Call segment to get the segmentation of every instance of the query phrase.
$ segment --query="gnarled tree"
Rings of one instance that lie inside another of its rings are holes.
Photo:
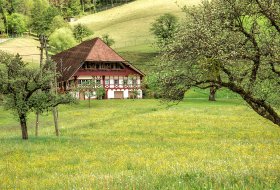
[[[280,104],[280,6],[280,1],[262,0],[213,0],[211,1],[203,1],[201,5],[197,7],[184,8],[186,15],[185,21],[175,38],[174,42],[165,49],[163,57],[162,73],[160,79],[162,86],[163,92],[167,93],[164,98],[169,98],[176,99],[176,93],[186,90],[193,86],[198,86],[204,88],[214,86],[227,88],[241,96],[256,113],[280,126],[280,118],[277,110]]]
[[[48,62],[43,68],[44,77],[40,77],[40,71],[29,68],[21,59],[19,55],[14,56],[1,51],[0,52],[0,95],[3,94],[3,100],[5,108],[13,111],[18,118],[20,123],[22,134],[22,139],[28,139],[27,118],[28,113],[35,111],[43,112],[60,104],[66,104],[75,100],[69,95],[57,95],[53,93],[52,94],[50,82],[54,80],[55,76],[52,70],[52,65]]]

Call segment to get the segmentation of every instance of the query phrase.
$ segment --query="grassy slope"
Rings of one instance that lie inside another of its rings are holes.
[[[150,33],[149,29],[152,22],[159,16],[165,13],[170,12],[178,16],[182,15],[180,6],[184,4],[191,5],[196,4],[200,0],[191,0],[187,1],[179,0],[177,5],[174,0],[139,0],[134,2],[102,12],[95,14],[83,17],[75,22],[74,24],[81,23],[86,25],[95,32],[95,36],[100,36],[107,33],[115,39],[116,43],[114,47],[118,49],[124,48],[131,50],[131,48],[125,48],[132,46],[133,48],[143,44],[147,45],[146,48],[149,48],[149,46],[153,41],[153,37]]]
[[[39,41],[36,40],[32,37],[23,37],[21,38],[15,38],[0,44],[0,50],[6,51],[13,54],[19,53],[21,55],[25,55],[23,56],[22,56],[24,61],[31,63],[38,64],[39,62],[39,49],[37,48],[39,45]],[[31,54],[38,54],[36,55],[29,55]]]
[[[240,103],[238,99],[232,100],[221,99],[214,104],[205,100],[189,99],[169,109],[155,100],[125,100],[93,101],[91,110],[87,106],[87,101],[83,102],[79,105],[60,107],[60,121],[62,136],[58,138],[54,137],[54,132],[51,114],[43,117],[40,132],[40,137],[36,138],[33,136],[34,116],[30,117],[29,125],[30,133],[30,140],[25,142],[20,139],[20,132],[17,121],[13,120],[11,115],[0,108],[0,142],[1,155],[0,164],[0,189],[121,189],[261,189],[280,189],[280,140],[279,142],[280,132],[279,128],[255,114],[251,109]]]
[[[139,0],[134,2],[102,12],[95,14],[83,17],[72,24],[82,23],[86,25],[95,32],[94,36],[101,36],[104,34],[108,33],[116,42],[113,47],[124,57],[142,70],[147,73],[150,69],[149,67],[150,63],[156,55],[157,49],[153,46],[154,38],[150,31],[151,23],[162,14],[170,12],[180,17],[184,15],[181,10],[182,5],[194,5],[201,1],[199,0],[187,0],[189,1],[181,0]]]

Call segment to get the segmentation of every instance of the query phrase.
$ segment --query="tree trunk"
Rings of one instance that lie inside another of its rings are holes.
[[[35,132],[35,136],[38,136],[39,124],[39,114],[40,113],[36,112],[36,121]]]
[[[214,86],[212,87],[210,87],[209,101],[216,101],[215,95],[216,95],[217,88]]]
[[[20,120],[21,129],[22,133],[22,138],[23,140],[27,140],[28,138],[28,133],[26,121],[26,115],[23,114],[19,116]]]
[[[58,121],[58,114],[57,109],[55,106],[52,111],[53,112],[53,116],[54,120],[55,130],[56,136],[59,136],[59,132]]]
[[[279,126],[280,128],[280,117],[274,109],[268,104],[263,101],[257,100],[250,98],[244,97],[246,98],[242,98],[250,105],[251,108],[261,116],[271,121],[275,124]]]
[[[264,101],[260,99],[258,99],[252,96],[250,92],[246,92],[245,90],[238,86],[233,83],[221,83],[221,85],[228,88],[232,91],[240,95],[249,105],[253,110],[261,116],[271,121],[280,127],[280,117],[276,111],[267,103]]]
[[[91,96],[90,94],[88,98],[89,108],[91,108]]]

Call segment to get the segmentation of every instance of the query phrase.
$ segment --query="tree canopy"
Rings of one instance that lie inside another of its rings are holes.
[[[214,0],[210,1],[204,1],[199,7],[184,8],[186,15],[184,22],[181,26],[172,43],[165,48],[162,58],[162,71],[159,80],[163,92],[163,96],[167,99],[181,99],[177,97],[193,86],[198,86],[204,88],[215,86],[227,88],[241,96],[253,110],[263,117],[280,126],[280,118],[276,110],[280,105],[280,19],[280,2],[267,0]]]
[[[157,44],[159,47],[163,47],[170,43],[175,35],[176,31],[178,27],[178,21],[177,17],[172,14],[168,13],[167,13],[156,19],[156,20],[152,25],[151,29],[150,29],[155,36],[157,40]]]
[[[19,120],[21,126],[22,136],[23,139],[28,139],[27,121],[27,117],[28,113],[35,111],[40,111],[41,113],[60,104],[64,104],[72,102],[74,99],[69,95],[57,95],[51,92],[51,84],[55,77],[52,66],[50,62],[44,66],[42,71],[36,70],[29,67],[22,61],[19,55],[14,56],[0,51],[0,92],[3,96],[3,103],[5,108],[13,111]],[[41,76],[41,72],[45,73]]]

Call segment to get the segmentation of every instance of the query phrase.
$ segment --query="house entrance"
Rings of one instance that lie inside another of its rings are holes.
[[[114,98],[117,99],[123,99],[124,97],[124,92],[122,91],[115,91],[114,94]]]

